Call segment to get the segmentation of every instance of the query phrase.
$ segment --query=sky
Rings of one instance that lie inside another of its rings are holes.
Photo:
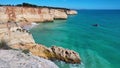
[[[40,6],[44,6],[59,7],[67,8],[76,9],[120,9],[120,0],[0,0],[0,4],[15,4],[13,5],[18,4],[20,4],[24,2],[25,2],[38,5]]]

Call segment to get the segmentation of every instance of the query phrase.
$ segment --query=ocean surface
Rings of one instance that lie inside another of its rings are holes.
[[[82,60],[82,64],[81,65],[77,65],[67,64],[63,62],[59,61],[55,61],[56,64],[61,68],[120,68],[120,10],[79,10],[77,15],[70,15],[67,20],[55,20],[53,23],[49,22],[45,23],[41,23],[37,26],[33,28],[30,30],[36,42],[48,46],[46,47],[54,46],[52,45],[60,46],[65,48],[74,50],[74,51],[78,52]],[[93,24],[98,24],[99,26],[97,27],[93,26]]]

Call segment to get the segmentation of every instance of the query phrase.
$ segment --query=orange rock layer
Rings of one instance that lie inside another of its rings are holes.
[[[75,63],[81,63],[81,60],[78,54],[75,52],[71,50],[65,49],[61,47],[52,46],[51,48],[48,48],[42,45],[38,44],[34,44],[28,43],[30,44],[18,45],[13,45],[12,48],[17,49],[27,50],[33,54],[33,55],[45,58],[45,59],[56,60],[60,60],[65,61],[65,62],[74,64]]]
[[[27,21],[32,22],[43,22],[50,21],[54,21],[54,19],[67,19],[69,13],[70,14],[76,14],[77,12],[73,10],[58,9],[54,9],[44,8],[39,8],[25,7],[17,7],[3,6],[5,7],[0,7],[0,22],[7,22],[8,20],[12,20],[18,22],[22,20],[24,17]]]

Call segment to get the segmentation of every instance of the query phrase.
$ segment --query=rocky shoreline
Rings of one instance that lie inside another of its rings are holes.
[[[54,46],[50,48],[47,47],[43,45],[35,43],[35,42],[32,36],[29,32],[30,31],[25,30],[20,27],[13,27],[10,29],[10,33],[7,28],[4,28],[0,29],[0,43],[1,41],[0,46],[0,51],[1,49],[6,50],[11,50],[15,49],[17,50],[26,51],[30,53],[35,56],[41,57],[45,59],[54,60],[61,60],[67,63],[73,63],[71,64],[77,63],[77,64],[81,63],[81,58],[80,60],[79,54],[71,50],[65,49],[61,47],[58,47]]]
[[[35,43],[35,42],[32,36],[29,31],[23,28],[23,26],[30,24],[32,23],[30,22],[38,22],[53,21],[55,19],[66,19],[67,17],[68,16],[64,16],[63,17],[64,13],[71,14],[76,14],[77,12],[72,10],[66,11],[67,12],[63,11],[65,9],[52,9],[51,10],[47,8],[40,8],[40,10],[38,8],[33,8],[17,7],[0,7],[0,13],[1,15],[0,20],[2,23],[0,25],[0,52],[3,51],[1,52],[7,51],[11,53],[12,52],[10,51],[15,52],[13,51],[18,52],[14,50],[18,50],[23,51],[30,53],[35,56],[41,57],[45,59],[52,60],[61,60],[67,63],[78,64],[82,63],[81,62],[81,60],[79,54],[72,50],[65,49],[61,47],[59,47],[53,46],[49,48],[43,45]],[[44,14],[46,19],[41,18],[37,17],[35,17],[37,15],[39,15],[38,12],[40,11],[40,13],[41,11],[40,16],[44,16]],[[56,68],[58,67],[53,64],[54,67],[49,66],[45,68]],[[49,15],[53,15],[55,17],[50,18],[49,17]],[[54,14],[50,14],[50,10],[51,11],[53,12],[53,10],[54,10]],[[11,20],[9,21],[11,21],[9,25],[8,26],[7,21]],[[2,61],[0,61],[0,64],[2,64]],[[34,14],[29,14],[32,12]],[[22,14],[19,12],[23,12]],[[3,57],[6,56],[5,54]],[[10,63],[5,62],[8,64]],[[43,67],[41,68],[44,68],[44,64]],[[32,10],[33,10],[35,11],[33,12]],[[34,17],[33,15],[34,15],[36,15]],[[21,54],[21,53],[22,52],[18,53]],[[23,58],[25,57],[20,57]],[[49,14],[48,12],[49,10]],[[22,16],[22,20],[21,18]],[[49,18],[50,20],[48,20]],[[18,66],[17,68],[19,68]]]

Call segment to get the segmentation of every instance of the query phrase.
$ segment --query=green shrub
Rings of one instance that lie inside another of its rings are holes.
[[[23,50],[22,52],[26,54],[29,53],[29,50]]]

